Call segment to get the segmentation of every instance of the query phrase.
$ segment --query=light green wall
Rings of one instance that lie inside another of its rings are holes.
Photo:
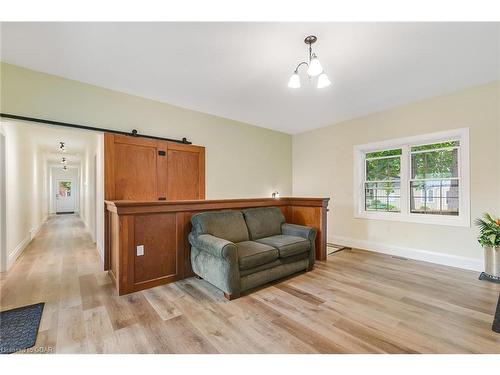
[[[500,121],[500,82],[473,87],[450,94],[417,102],[401,107],[369,115],[293,136],[293,194],[301,196],[328,196],[332,198],[328,220],[328,241],[383,251],[394,249],[409,257],[413,254],[429,260],[442,259],[452,264],[479,265],[482,260],[482,251],[476,239],[477,230],[473,225],[469,228],[354,218],[353,146],[363,144],[460,128],[470,128],[470,169],[471,215],[473,220],[484,212],[491,212],[500,216],[500,191],[498,187],[500,179],[499,159]],[[443,256],[427,257],[426,250]]]
[[[211,115],[189,110],[163,103],[114,91],[91,85],[42,73],[5,63],[1,63],[1,89],[0,106],[2,112],[20,115],[127,131],[137,128],[140,133],[171,138],[187,138],[195,144],[206,146],[206,198],[266,197],[271,195],[272,190],[277,190],[283,195],[291,194],[292,175],[291,156],[291,136],[286,134]]]

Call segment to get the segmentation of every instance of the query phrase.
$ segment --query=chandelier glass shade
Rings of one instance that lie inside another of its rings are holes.
[[[307,73],[310,78],[314,78],[317,77],[316,84],[316,88],[324,88],[330,86],[331,82],[325,72],[316,54],[312,52],[312,44],[317,41],[317,37],[312,35],[305,38],[304,42],[309,45],[309,60],[307,61],[300,62],[297,66],[294,72],[290,78],[288,82],[288,87],[293,88],[300,88],[301,86],[300,78],[299,73],[299,68],[303,65],[307,65]]]
[[[300,88],[301,86],[300,78],[298,74],[298,72],[294,72],[290,78],[288,83],[288,87],[293,88]]]
[[[309,76],[314,77],[320,75],[323,71],[323,69],[319,61],[319,60],[315,54],[313,54],[308,66],[307,73]]]
[[[331,83],[327,75],[324,72],[319,75],[317,83],[317,88],[324,88],[330,86]]]

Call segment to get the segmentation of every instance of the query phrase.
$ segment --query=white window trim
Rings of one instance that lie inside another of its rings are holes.
[[[353,184],[354,190],[354,217],[362,219],[382,220],[406,222],[429,224],[470,227],[470,180],[469,139],[469,128],[462,128],[453,130],[408,137],[361,145],[354,146],[354,180]],[[409,209],[410,152],[410,146],[428,144],[452,140],[460,140],[459,165],[459,177],[461,182],[459,186],[459,216],[454,216],[412,213]],[[364,193],[365,153],[394,148],[402,148],[401,163],[401,212],[387,212],[379,211],[375,212],[365,211],[364,204]]]

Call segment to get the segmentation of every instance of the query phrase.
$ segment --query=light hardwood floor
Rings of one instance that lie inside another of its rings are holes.
[[[46,303],[36,347],[51,347],[55,353],[487,353],[500,353],[500,335],[490,331],[500,285],[477,280],[477,273],[420,262],[399,259],[360,250],[342,251],[331,256],[327,262],[317,263],[314,270],[262,288],[233,301],[227,301],[219,291],[204,281],[193,278],[129,295],[118,297],[107,274],[103,271],[97,251],[81,220],[74,216],[51,217],[10,271],[1,275],[1,310],[43,301]]]

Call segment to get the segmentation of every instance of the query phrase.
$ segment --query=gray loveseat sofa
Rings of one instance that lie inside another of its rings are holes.
[[[191,216],[192,230],[188,237],[191,245],[191,263],[194,273],[223,291],[226,298],[231,300],[239,297],[241,292],[303,270],[312,270],[315,258],[315,247],[316,229],[303,226],[285,223],[285,218],[278,207],[266,207],[246,209],[241,211],[219,211],[199,213]]]

